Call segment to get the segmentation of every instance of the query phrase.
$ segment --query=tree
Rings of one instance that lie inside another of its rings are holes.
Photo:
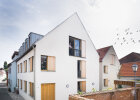
[[[7,69],[8,66],[7,61],[4,61],[4,66],[3,64],[4,69]]]

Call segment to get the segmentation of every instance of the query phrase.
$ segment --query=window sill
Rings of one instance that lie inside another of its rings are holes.
[[[85,78],[79,78],[78,76],[78,79],[87,79]]]
[[[41,70],[41,72],[55,72],[57,71],[45,70]]]

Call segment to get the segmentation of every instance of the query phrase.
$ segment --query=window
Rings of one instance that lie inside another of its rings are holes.
[[[21,84],[20,88],[22,89],[22,80],[20,80],[20,84]]]
[[[82,57],[86,57],[86,42],[83,40],[78,39],[70,36],[69,39],[69,55],[72,56]]]
[[[8,72],[11,73],[11,67],[9,67]]]
[[[30,64],[29,62],[30,65],[30,72],[33,72],[33,57],[32,57],[30,58],[29,59]]]
[[[27,45],[27,42],[25,42],[25,47],[26,51],[28,47]]]
[[[18,66],[18,74],[19,72],[19,64]]]
[[[19,78],[18,80],[18,90],[19,88]]]
[[[20,63],[20,71],[22,74],[22,63]]]
[[[104,73],[106,73],[107,75],[108,71],[108,66],[104,66]]]
[[[24,72],[27,72],[27,60],[25,60],[24,63]]]
[[[30,87],[30,96],[34,97],[34,83],[31,82],[29,83]]]
[[[86,81],[79,81],[78,84],[78,92],[86,92]]]
[[[81,57],[81,53],[80,42],[81,42],[80,39],[72,38],[74,37],[69,37],[69,55],[74,56],[76,56]]]
[[[41,56],[41,70],[47,70],[47,56]]]
[[[43,56],[45,55],[41,56],[41,70],[43,71],[44,70],[51,71],[55,71],[55,57],[53,56]]]
[[[115,63],[115,55],[112,54],[111,57],[111,65],[114,65]]]
[[[24,81],[24,91],[27,92],[27,81]]]
[[[78,60],[78,66],[77,64],[78,67],[77,72],[78,70],[77,75],[78,73],[78,78],[86,78],[86,61],[80,60]]]
[[[107,87],[108,85],[108,79],[104,79],[104,87]]]

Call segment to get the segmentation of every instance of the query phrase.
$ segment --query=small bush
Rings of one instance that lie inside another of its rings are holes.
[[[84,94],[80,91],[78,91],[78,94],[80,95]]]
[[[94,88],[92,88],[92,92],[96,92],[96,89]]]

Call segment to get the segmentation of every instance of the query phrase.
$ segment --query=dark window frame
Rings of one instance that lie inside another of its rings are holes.
[[[48,69],[48,56],[46,55],[41,55],[41,70],[43,71],[47,71]],[[47,69],[42,69],[42,58],[43,56],[46,57],[46,63],[45,66],[46,64],[45,68]]]
[[[69,56],[81,57],[81,39],[79,39],[71,36],[69,36]],[[79,41],[79,49],[77,49],[75,48],[75,40],[78,40]],[[70,39],[74,41],[74,43],[70,42]],[[72,43],[71,46],[70,43]],[[76,52],[78,52],[76,53]],[[79,53],[79,54],[78,54]],[[77,55],[78,54],[78,55]]]

